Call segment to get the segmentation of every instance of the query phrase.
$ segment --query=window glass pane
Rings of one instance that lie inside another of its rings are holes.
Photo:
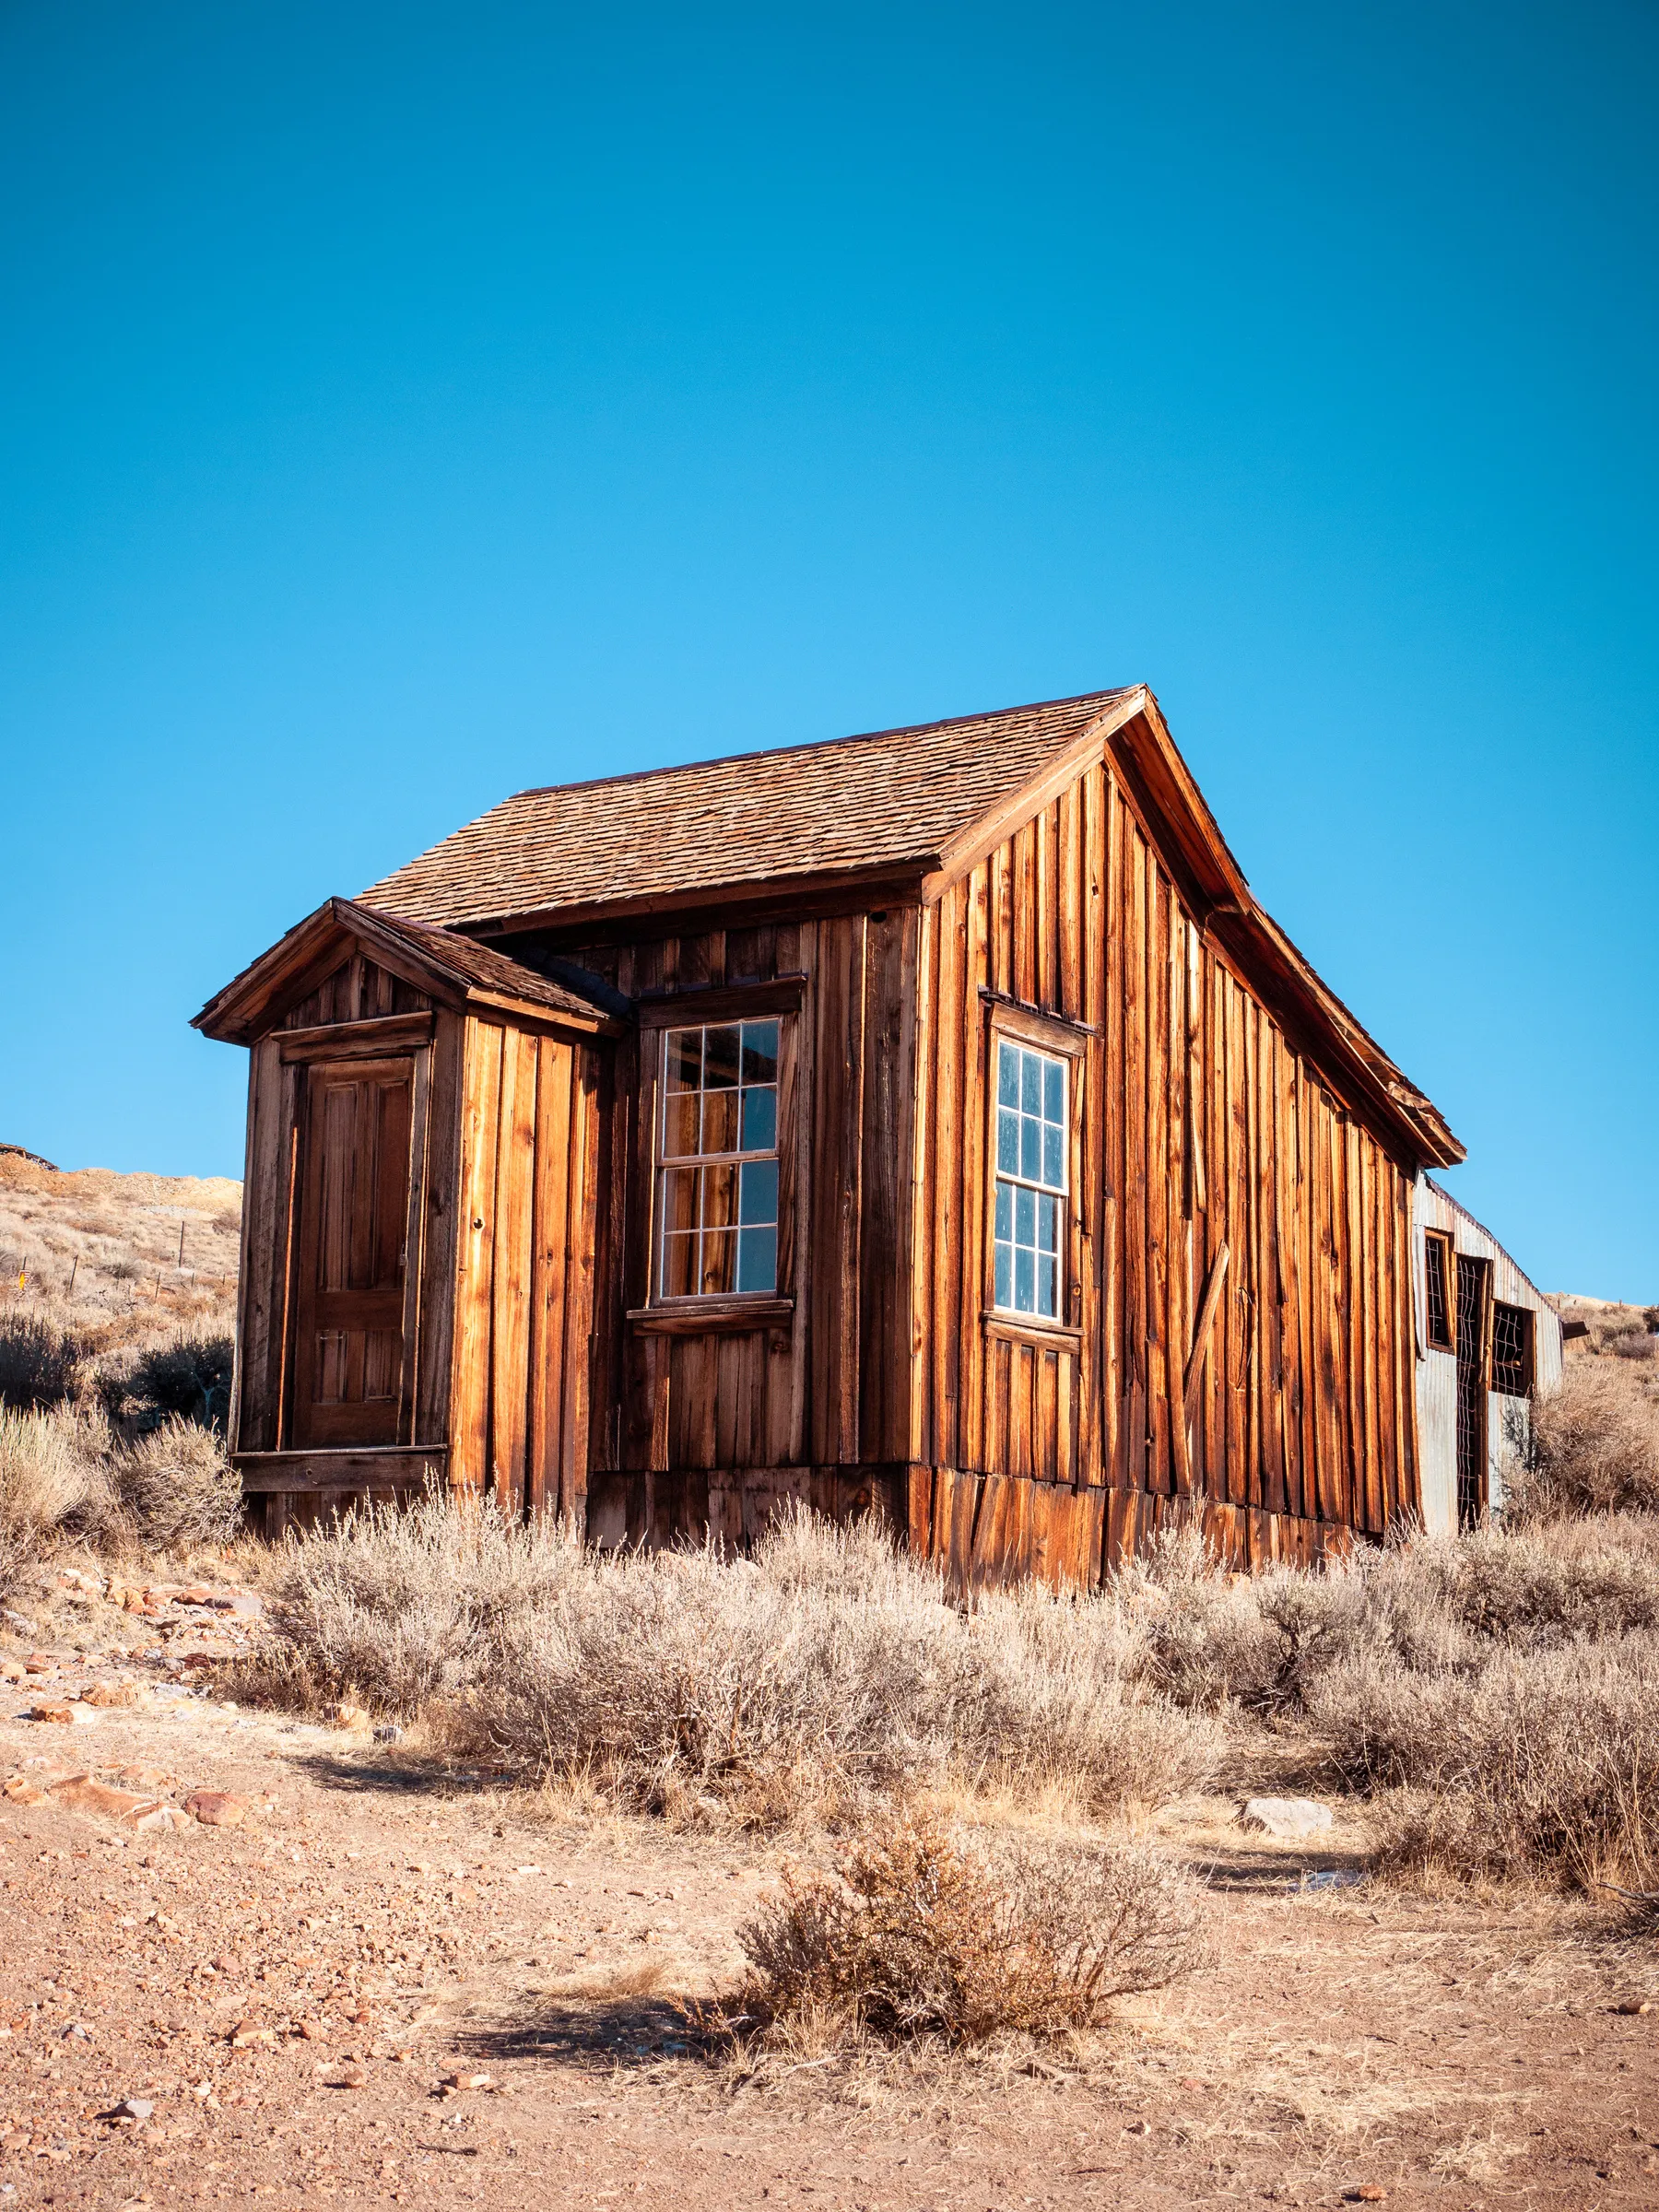
[[[1040,1116],[1041,1109],[1041,1063],[1036,1054],[1021,1053],[1021,1107],[1025,1112]]]
[[[1043,1063],[1044,1099],[1043,1109],[1045,1119],[1056,1124],[1064,1121],[1064,1095],[1065,1080],[1063,1065],[1058,1062],[1050,1060]]]
[[[1054,1259],[1039,1257],[1037,1264],[1037,1293],[1036,1311],[1039,1315],[1053,1319],[1057,1318],[1057,1263]]]
[[[999,1241],[995,1247],[995,1280],[994,1301],[996,1307],[1006,1311],[1012,1307],[1013,1249],[1010,1243]]]
[[[736,1236],[731,1229],[704,1232],[701,1241],[701,1262],[700,1288],[704,1295],[714,1295],[728,1292],[734,1288]]]
[[[1042,1163],[1041,1181],[1051,1188],[1063,1187],[1065,1180],[1062,1129],[1046,1123],[1042,1126]]]
[[[728,1227],[735,1219],[736,1196],[737,1169],[730,1165],[710,1165],[703,1170],[702,1225],[705,1230]]]
[[[1020,1186],[1015,1192],[1015,1241],[1018,1245],[1030,1247],[1035,1244],[1035,1218],[1037,1202],[1035,1193]]]
[[[695,1156],[700,1148],[700,1097],[696,1091],[669,1091],[665,1101],[664,1154],[668,1158]]]
[[[776,1161],[756,1161],[744,1164],[741,1170],[740,1221],[745,1224],[775,1224],[777,1218],[778,1169]]]
[[[1006,1110],[999,1110],[997,1135],[997,1167],[999,1171],[1012,1173],[1019,1172],[1019,1120],[1018,1114]]]
[[[772,1150],[776,1143],[776,1088],[746,1088],[742,1094],[742,1125],[740,1148],[746,1151]]]
[[[1030,1251],[1018,1247],[1015,1251],[1015,1288],[1014,1310],[1024,1312],[1034,1312],[1034,1255]]]
[[[1022,1114],[1019,1124],[1020,1135],[1019,1173],[1033,1182],[1040,1178],[1041,1122]]]
[[[705,1088],[734,1088],[738,1084],[740,1059],[740,1030],[737,1024],[708,1028],[704,1032],[705,1050],[703,1080]]]
[[[698,1225],[698,1189],[700,1171],[695,1169],[669,1170],[663,1178],[665,1227],[669,1231],[693,1230]]]
[[[742,1027],[742,1079],[745,1084],[772,1084],[776,1083],[779,1048],[779,1024],[776,1020],[745,1023]]]
[[[1041,1251],[1052,1253],[1057,1252],[1057,1239],[1059,1210],[1058,1201],[1051,1197],[1042,1197],[1038,1203],[1037,1224],[1037,1243]]]
[[[1017,1108],[1019,1101],[1019,1056],[1017,1049],[1005,1042],[999,1044],[998,1093],[999,1104]]]
[[[698,1239],[696,1233],[665,1235],[663,1241],[662,1296],[668,1297],[690,1295],[694,1288]]]
[[[995,1183],[994,1203],[994,1237],[1005,1241],[1011,1240],[1013,1229],[1013,1192],[1010,1184],[999,1179]]]
[[[700,1029],[669,1031],[667,1042],[667,1086],[670,1090],[697,1090],[700,1086],[700,1069],[702,1032]]]
[[[739,1231],[736,1288],[740,1291],[771,1291],[776,1288],[776,1229],[771,1227],[746,1227]]]
[[[702,1097],[702,1119],[701,1149],[706,1154],[731,1152],[738,1148],[737,1139],[738,1093],[734,1089],[705,1092]]]

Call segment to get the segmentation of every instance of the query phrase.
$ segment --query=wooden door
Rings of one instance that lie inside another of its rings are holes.
[[[405,1057],[314,1063],[307,1072],[300,1184],[292,1444],[299,1449],[393,1444],[406,1441],[406,1413],[411,1392],[406,1317],[416,1064]]]

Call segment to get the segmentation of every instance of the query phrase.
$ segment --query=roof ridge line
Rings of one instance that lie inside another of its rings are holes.
[[[637,782],[702,769],[729,766],[897,737],[917,735],[970,724],[1122,697],[1145,686],[1131,684],[1050,699],[1030,700],[1001,708],[976,711],[918,724],[894,725],[789,745],[760,747],[551,785],[529,786],[509,794],[474,820],[478,821],[515,800]]]

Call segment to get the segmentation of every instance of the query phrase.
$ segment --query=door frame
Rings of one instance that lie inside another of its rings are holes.
[[[277,1451],[331,1449],[298,1444],[294,1435],[299,1406],[299,1337],[305,1298],[300,1275],[312,1176],[312,1153],[313,1080],[319,1077],[382,1066],[389,1058],[410,1063],[410,1135],[403,1262],[402,1345],[398,1400],[394,1436],[385,1446],[350,1447],[363,1452],[415,1444],[419,1355],[420,1286],[423,1273],[431,1053],[430,1034],[426,1041],[411,1041],[406,1030],[388,1021],[384,1037],[359,1039],[347,1032],[370,1023],[343,1025],[337,1052],[313,1050],[294,1056],[297,1083],[293,1128],[293,1170],[287,1239],[290,1292],[288,1296],[277,1443]]]

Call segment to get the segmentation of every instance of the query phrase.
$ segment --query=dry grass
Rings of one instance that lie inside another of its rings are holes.
[[[1625,1509],[1659,1512],[1659,1368],[1644,1374],[1618,1353],[1625,1344],[1641,1347],[1643,1359],[1656,1340],[1643,1333],[1621,1335],[1609,1340],[1611,1358],[1574,1353],[1568,1358],[1561,1390],[1535,1408],[1532,1464],[1517,1501],[1522,1517],[1543,1519]]]
[[[0,1406],[0,1593],[9,1593],[24,1567],[89,1532],[104,1533],[113,1518],[113,1498],[100,1445],[108,1436],[101,1424],[65,1407],[44,1413],[20,1413]]]
[[[1190,1878],[1145,1848],[1119,1843],[1069,1851],[1019,1840],[994,1851],[935,1823],[907,1820],[886,1837],[864,1836],[828,1875],[784,1868],[781,1896],[738,1930],[752,1972],[708,2018],[747,2049],[769,2041],[838,2049],[869,2037],[893,2041],[936,2038],[947,2046],[980,2043],[1001,2032],[1049,2035],[1103,2024],[1116,1997],[1164,1986],[1201,1962],[1206,1947],[1203,1891]]]

